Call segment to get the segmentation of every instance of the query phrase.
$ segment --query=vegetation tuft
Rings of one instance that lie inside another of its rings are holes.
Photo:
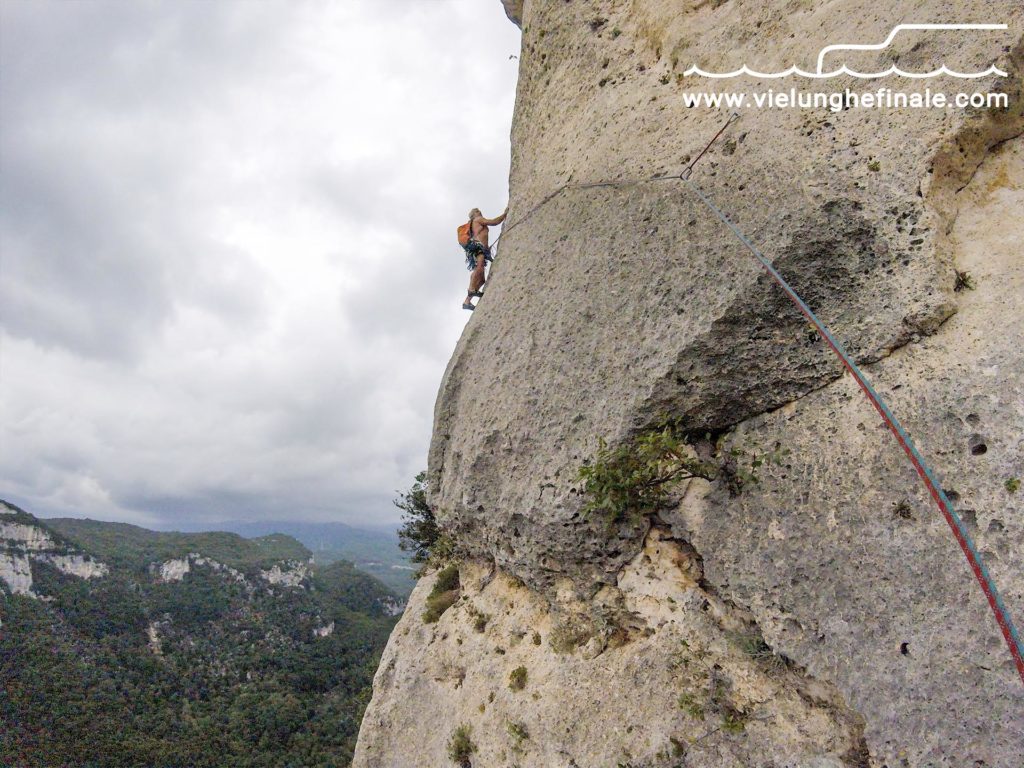
[[[474,618],[474,630],[479,633],[485,632],[490,617],[487,613],[477,612]]]
[[[910,503],[905,499],[903,499],[893,505],[892,517],[904,520],[913,520],[914,518],[912,509]]]
[[[593,461],[581,467],[578,474],[584,485],[583,490],[587,500],[584,510],[587,514],[597,514],[612,522],[624,519],[631,513],[642,515],[653,513],[667,504],[670,490],[681,481],[696,477],[712,480],[716,475],[716,467],[693,456],[691,447],[669,427],[659,430],[642,433],[633,440],[612,448],[602,439]]]
[[[454,543],[450,537],[442,532],[437,523],[435,512],[427,502],[428,484],[425,472],[420,472],[416,477],[412,487],[392,502],[404,512],[402,525],[398,532],[400,549],[411,553],[411,559],[414,563],[439,565],[454,557]]]
[[[783,671],[786,666],[786,660],[781,656],[775,653],[771,647],[767,644],[759,632],[755,631],[729,633],[728,637],[731,641],[743,654],[766,667],[767,671],[777,673]]]
[[[470,759],[472,755],[476,750],[476,746],[471,739],[471,726],[463,724],[456,728],[451,737],[448,743],[448,755],[451,760],[462,768],[467,768],[470,764]]]
[[[965,290],[974,290],[976,286],[973,278],[968,271],[955,270],[956,278],[955,280],[954,291],[959,293]]]
[[[528,729],[524,722],[509,721],[507,724],[508,733],[519,743],[528,740],[530,736]]]
[[[736,709],[727,707],[723,710],[722,717],[721,728],[725,733],[736,734],[742,733],[745,729],[747,720],[746,714]]]
[[[460,587],[458,565],[450,564],[437,573],[434,585],[426,601],[426,609],[422,615],[423,621],[427,623],[434,623],[438,621],[443,613],[455,603],[459,596]]]
[[[686,753],[686,744],[678,738],[670,736],[669,739],[672,751],[672,757],[677,758],[685,757]]]
[[[612,448],[602,439],[593,460],[583,465],[578,472],[586,499],[584,513],[603,517],[610,525],[634,515],[645,516],[667,506],[673,492],[681,482],[694,478],[702,478],[710,481],[723,477],[733,495],[737,495],[745,484],[758,482],[756,471],[763,465],[780,461],[788,452],[778,447],[766,453],[733,447],[723,455],[719,445],[718,461],[701,459],[685,437],[669,426],[660,429],[643,432],[631,440]]]
[[[576,648],[585,644],[594,634],[594,628],[583,620],[576,618],[568,618],[555,623],[548,635],[548,644],[554,652],[560,654],[572,653]]]
[[[438,572],[432,592],[432,594],[456,590],[460,587],[459,572],[457,564],[450,564]]]
[[[509,676],[509,688],[513,691],[521,691],[526,687],[528,675],[527,670],[523,665],[512,670]]]
[[[704,706],[696,697],[689,693],[684,693],[679,696],[678,703],[679,708],[686,712],[689,716],[695,719],[703,720],[705,716],[705,710]]]

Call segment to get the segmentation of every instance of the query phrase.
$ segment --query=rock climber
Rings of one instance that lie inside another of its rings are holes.
[[[482,289],[486,281],[485,274],[486,262],[492,259],[489,244],[489,226],[501,224],[505,219],[509,210],[506,206],[505,212],[493,219],[486,219],[478,208],[473,208],[469,213],[469,222],[460,229],[460,242],[464,239],[463,247],[466,254],[467,268],[472,271],[467,295],[462,308],[471,311],[476,308],[471,299],[482,297],[483,293]]]

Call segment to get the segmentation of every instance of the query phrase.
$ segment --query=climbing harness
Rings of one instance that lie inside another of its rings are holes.
[[[471,271],[475,269],[477,265],[477,257],[482,254],[487,262],[493,261],[492,250],[478,241],[472,239],[464,246],[464,250],[467,264],[467,270]]]
[[[502,231],[501,236],[528,219],[538,210],[566,190],[627,186],[663,181],[681,181],[732,233],[757,260],[773,280],[813,326],[857,383],[910,460],[950,528],[987,600],[1013,659],[1018,673],[1024,683],[1024,650],[1017,630],[991,576],[966,528],[920,452],[898,420],[864,374],[826,326],[752,242],[714,203],[690,178],[695,165],[739,115],[733,112],[723,126],[680,174],[669,176],[660,175],[641,179],[604,181],[576,185],[564,184],[537,203],[522,217]]]

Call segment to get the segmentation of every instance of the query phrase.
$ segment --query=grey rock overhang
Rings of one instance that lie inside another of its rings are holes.
[[[523,0],[501,0],[505,12],[509,19],[518,26],[522,26]]]

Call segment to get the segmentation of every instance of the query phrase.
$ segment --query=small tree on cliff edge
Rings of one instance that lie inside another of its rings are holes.
[[[426,472],[421,472],[416,477],[412,487],[393,502],[396,506],[404,511],[402,527],[398,531],[400,548],[404,551],[412,553],[411,560],[416,563],[426,563],[430,558],[432,551],[440,536],[435,516],[426,499],[427,487]]]

